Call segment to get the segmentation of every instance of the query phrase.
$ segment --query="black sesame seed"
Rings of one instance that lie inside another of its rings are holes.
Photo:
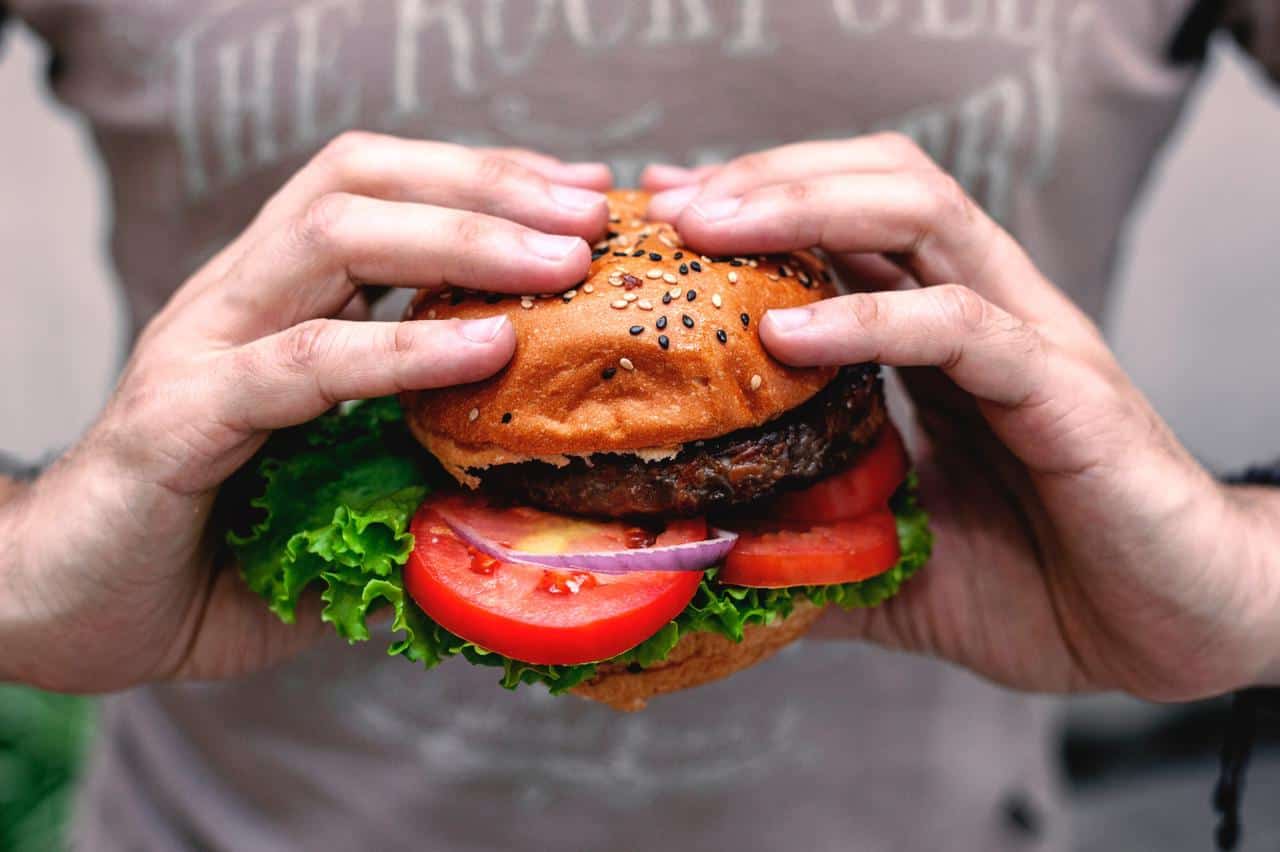
[[[687,294],[687,300],[691,302],[696,300],[697,296],[696,290],[690,289]]]
[[[662,301],[663,304],[670,304],[672,300],[672,295],[668,292],[663,294]]]
[[[700,262],[695,260],[690,263],[690,267],[696,272],[702,272],[702,267]]]
[[[742,267],[744,264],[740,261],[735,259],[729,260],[730,266],[737,267]]]
[[[501,422],[504,424],[508,424],[513,420],[513,415],[511,412],[507,412],[502,415]]]
[[[603,380],[609,380],[613,378],[616,374],[618,368],[610,366],[606,368],[602,371],[601,375]]]
[[[661,348],[665,350],[669,348],[669,338],[665,335],[660,335],[658,338],[658,342]]]
[[[630,334],[634,336],[639,335],[644,332],[644,327],[640,325],[634,325],[629,328]]]
[[[830,283],[832,279],[831,273],[826,268],[820,270],[819,274],[823,282]]]
[[[740,315],[740,319],[744,328],[749,327],[750,322],[750,318],[748,313],[745,312]]]
[[[721,344],[727,344],[727,333],[723,329],[719,329],[716,333],[716,337]]]
[[[654,252],[650,252],[648,256],[651,261],[658,262],[662,261],[662,255],[658,253]]]
[[[484,302],[487,304],[495,304],[502,300],[502,294],[490,293],[492,294],[487,294],[484,298]]]
[[[668,321],[666,315],[659,317],[656,323],[656,328],[659,330],[664,330],[667,326]]]
[[[638,249],[632,252],[632,257],[640,257],[644,256],[645,252],[643,249]]]
[[[455,306],[461,303],[465,299],[465,294],[458,290],[454,290],[450,299],[450,304]]]
[[[684,257],[684,253],[681,251],[676,251],[672,257],[676,260],[680,260]]]
[[[679,267],[679,273],[686,276],[689,272],[689,268],[688,264],[682,263]]]
[[[686,328],[694,328],[694,321],[689,315],[685,314],[686,315],[682,315],[682,322]]]
[[[607,249],[598,249],[592,251],[592,261],[596,260],[602,257],[607,253]]]
[[[630,253],[626,252],[616,251],[612,252],[613,256],[618,257],[628,257]]]

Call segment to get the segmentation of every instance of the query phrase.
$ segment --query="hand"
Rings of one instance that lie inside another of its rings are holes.
[[[591,258],[585,238],[599,238],[606,229],[608,169],[598,164],[569,165],[524,151],[474,151],[451,145],[351,133],[338,138],[291,179],[265,206],[247,230],[185,283],[144,331],[109,403],[86,437],[35,484],[0,508],[0,589],[0,675],[59,690],[100,692],[167,677],[214,678],[250,672],[299,650],[321,634],[319,615],[283,626],[227,566],[214,564],[214,540],[221,534],[207,525],[216,489],[261,446],[269,431],[313,419],[338,401],[479,380],[502,368],[513,352],[516,338],[508,320],[378,323],[328,318],[366,314],[359,285],[364,282],[411,287],[452,285],[509,292],[545,292],[566,289],[586,275]]]
[[[776,357],[794,365],[830,365],[874,361],[899,368],[918,413],[916,465],[937,536],[934,560],[897,598],[879,609],[828,616],[827,631],[946,658],[1006,685],[1045,692],[1119,688],[1146,698],[1181,701],[1261,681],[1280,650],[1280,527],[1273,504],[1261,522],[1254,495],[1221,487],[1193,460],[1121,370],[1095,326],[1039,272],[1021,248],[907,138],[891,135],[787,146],[694,174],[665,166],[644,176],[647,188],[665,190],[652,199],[651,213],[674,221],[690,246],[709,254],[762,253],[821,246],[856,282],[889,292],[859,292],[800,309],[770,312],[761,323],[761,338]]]

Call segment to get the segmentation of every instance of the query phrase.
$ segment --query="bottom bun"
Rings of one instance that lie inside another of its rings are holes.
[[[629,671],[626,665],[600,664],[593,678],[573,688],[574,694],[604,703],[618,710],[631,712],[644,709],[649,699],[658,695],[698,686],[723,678],[766,659],[807,632],[824,609],[805,600],[797,604],[789,617],[766,626],[755,625],[745,628],[742,642],[736,642],[719,634],[704,632],[684,634],[663,662],[636,672]]]

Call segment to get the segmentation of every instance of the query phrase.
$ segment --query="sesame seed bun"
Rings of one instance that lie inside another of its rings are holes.
[[[699,632],[683,635],[666,660],[637,672],[630,671],[624,666],[605,664],[599,665],[596,677],[572,689],[575,694],[601,702],[621,711],[638,711],[644,709],[648,700],[658,695],[702,685],[728,676],[763,661],[802,636],[814,625],[824,608],[802,600],[789,617],[766,626],[755,625],[745,628],[743,641],[737,643],[719,634]]]
[[[836,294],[826,266],[812,253],[765,257],[705,258],[683,247],[672,225],[647,221],[648,194],[626,191],[610,193],[610,239],[597,245],[589,277],[572,291],[541,297],[495,297],[459,291],[420,294],[406,313],[412,319],[476,319],[505,313],[513,323],[519,343],[511,363],[494,378],[465,386],[404,394],[402,400],[412,432],[460,482],[475,488],[479,479],[472,473],[495,465],[540,460],[563,466],[571,457],[610,452],[657,460],[675,457],[682,444],[764,424],[808,400],[834,378],[835,369],[797,369],[781,364],[766,353],[758,337],[758,322],[767,310],[805,305]]]

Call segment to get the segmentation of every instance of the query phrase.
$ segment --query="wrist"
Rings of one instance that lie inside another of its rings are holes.
[[[30,563],[27,555],[28,521],[34,485],[32,481],[5,479],[0,482],[0,561],[0,650],[0,681],[28,681],[31,675],[27,649],[31,643],[29,638],[36,608],[32,599],[29,577]]]
[[[1254,580],[1260,615],[1253,633],[1263,660],[1256,677],[1240,687],[1280,687],[1280,489],[1273,487],[1239,485],[1225,487],[1236,521],[1233,534],[1240,544],[1238,570]]]

